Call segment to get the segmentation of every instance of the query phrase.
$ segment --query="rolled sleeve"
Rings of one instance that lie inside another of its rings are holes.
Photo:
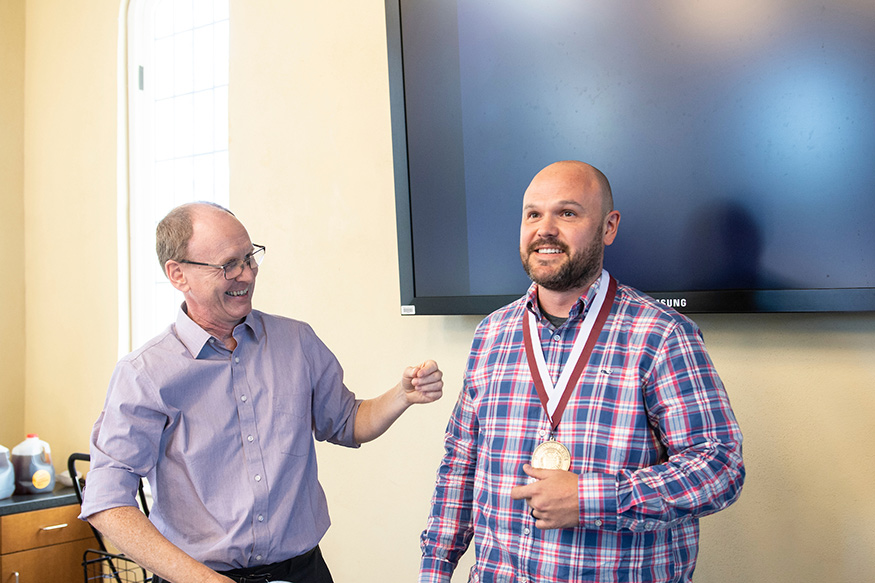
[[[155,404],[154,393],[149,386],[149,380],[131,360],[121,360],[116,368],[111,379],[104,408],[92,431],[90,453],[91,458],[90,469],[87,473],[80,518],[86,519],[99,512],[117,507],[138,506],[137,493],[140,478],[146,476],[155,466],[162,431],[167,421],[167,416]]]

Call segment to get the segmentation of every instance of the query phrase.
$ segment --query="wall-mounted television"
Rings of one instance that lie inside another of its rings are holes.
[[[386,0],[402,314],[484,314],[521,296],[530,283],[520,264],[518,241],[522,194],[536,172],[551,162],[573,158],[591,163],[608,175],[622,220],[616,242],[606,250],[605,267],[617,278],[684,312],[875,311],[875,3],[871,0],[652,0],[440,0]]]

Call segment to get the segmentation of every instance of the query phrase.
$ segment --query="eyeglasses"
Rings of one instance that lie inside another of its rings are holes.
[[[246,264],[255,272],[263,260],[266,251],[266,247],[261,245],[253,245],[254,250],[241,259],[235,259],[226,263],[221,265],[185,260],[180,260],[179,263],[195,265],[206,266],[222,270],[226,280],[233,280],[240,276],[243,272]]]

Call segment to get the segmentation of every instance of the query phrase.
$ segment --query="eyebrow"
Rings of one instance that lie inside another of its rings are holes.
[[[527,203],[523,206],[523,210],[539,207],[550,206],[550,207],[555,206],[561,207],[566,206],[574,206],[580,208],[584,208],[584,206],[578,202],[574,200],[570,199],[563,199],[556,201],[552,201],[548,203],[544,204]]]

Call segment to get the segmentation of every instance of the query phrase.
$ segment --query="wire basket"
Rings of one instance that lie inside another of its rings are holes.
[[[84,555],[82,563],[86,582],[127,583],[147,583],[152,581],[151,574],[124,555],[95,550],[87,550]]]

